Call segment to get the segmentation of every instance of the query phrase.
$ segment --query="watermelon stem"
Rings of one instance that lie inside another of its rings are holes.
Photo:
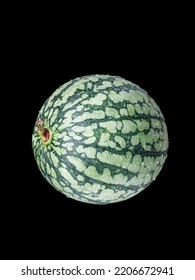
[[[36,124],[38,129],[38,132],[41,138],[44,143],[48,143],[50,139],[51,135],[50,130],[46,127],[42,127],[42,126],[45,122],[42,120],[37,120]]]

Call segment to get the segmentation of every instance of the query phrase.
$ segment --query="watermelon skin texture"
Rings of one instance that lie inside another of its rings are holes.
[[[167,156],[168,144],[168,138],[167,129],[163,115],[154,100],[145,91],[135,84],[120,77],[105,75],[89,75],[72,80],[59,87],[44,103],[38,115],[37,120],[45,121],[42,126],[48,128],[50,132],[50,139],[47,143],[43,142],[38,132],[37,124],[33,128],[32,145],[35,159],[42,174],[53,187],[68,197],[82,202],[96,204],[106,204],[118,202],[131,198],[146,188],[157,176],[161,170]]]

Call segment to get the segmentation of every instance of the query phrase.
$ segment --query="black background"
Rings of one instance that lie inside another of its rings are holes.
[[[84,25],[80,24],[84,18],[80,18],[75,25],[61,19],[61,29],[54,28],[51,20],[50,24],[46,21],[33,26],[37,19],[32,19],[32,25],[28,27],[28,32],[23,32],[22,39],[15,51],[17,69],[13,72],[20,84],[15,91],[19,119],[16,132],[20,126],[20,132],[17,136],[17,141],[12,142],[12,147],[11,154],[14,159],[7,176],[9,188],[5,187],[5,195],[2,189],[1,203],[2,209],[1,232],[3,245],[0,251],[1,258],[6,259],[137,259],[189,259],[194,251],[194,243],[193,239],[195,234],[193,227],[194,215],[193,196],[192,192],[193,186],[190,181],[189,170],[190,164],[185,152],[185,143],[182,137],[185,130],[182,119],[187,111],[181,79],[182,57],[178,48],[181,38],[181,34],[177,24],[171,22],[171,17],[167,11],[161,16],[157,13],[149,23],[146,15],[140,23],[137,17],[128,17],[118,20],[117,13],[109,17],[105,14],[98,17],[88,16]],[[157,179],[145,190],[138,195],[124,202],[102,206],[92,205],[78,202],[67,198],[49,185],[40,173],[34,160],[31,145],[31,137],[34,124],[39,111],[44,102],[53,92],[58,87],[71,79],[88,74],[107,74],[120,76],[137,84],[148,91],[162,110],[168,127],[170,145],[168,157],[162,170]]]

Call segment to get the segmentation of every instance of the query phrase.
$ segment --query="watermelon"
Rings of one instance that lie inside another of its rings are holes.
[[[53,187],[68,197],[82,202],[96,204],[106,204],[118,202],[131,198],[146,188],[157,176],[161,170],[167,156],[168,144],[168,138],[167,129],[163,115],[154,100],[149,96],[147,92],[135,84],[120,77],[107,75],[89,75],[74,79],[60,86],[44,103],[39,113],[33,130],[32,145],[35,159],[42,174]]]

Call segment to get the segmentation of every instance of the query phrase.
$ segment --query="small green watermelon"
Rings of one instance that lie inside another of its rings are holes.
[[[91,204],[105,204],[119,202],[130,198],[142,191],[155,179],[161,170],[167,156],[168,144],[168,135],[164,118],[158,106],[146,91],[129,81],[117,76],[101,75],[89,75],[69,81],[57,89],[46,101],[39,112],[33,133],[32,144],[35,158],[41,172],[47,181],[60,192],[73,199]]]

